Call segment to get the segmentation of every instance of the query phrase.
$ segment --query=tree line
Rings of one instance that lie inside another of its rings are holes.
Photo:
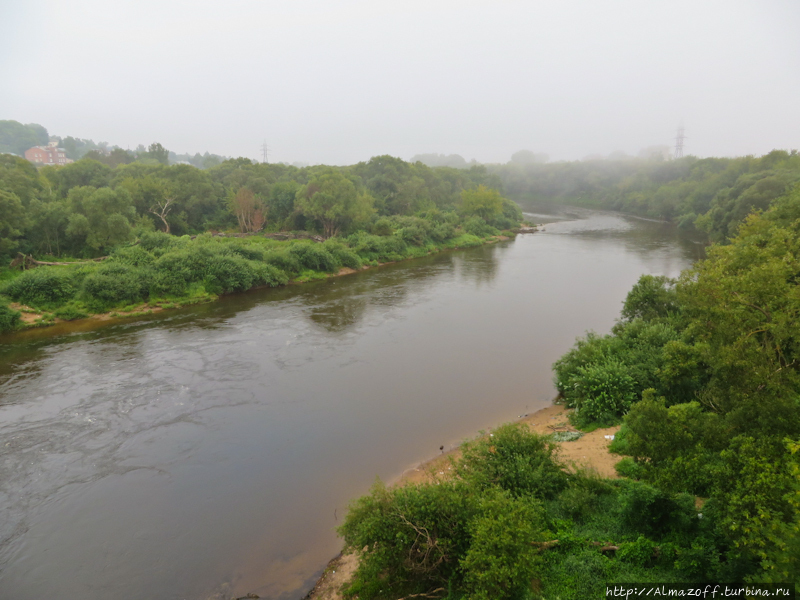
[[[748,156],[733,158],[699,158],[691,156],[675,160],[631,159],[623,160],[589,160],[569,162],[512,161],[504,165],[490,165],[488,170],[500,178],[507,194],[517,201],[545,201],[604,208],[673,222],[683,229],[704,233],[712,241],[723,241],[735,234],[739,223],[754,209],[764,210],[800,179],[800,153],[775,150],[761,157]]]
[[[254,164],[248,159],[229,160],[205,171],[189,165],[129,163],[112,167],[87,157],[60,167],[37,167],[18,157],[0,154],[0,258],[7,261],[16,255],[20,267],[52,263],[27,271],[0,269],[0,331],[18,328],[21,315],[6,303],[15,302],[41,313],[40,323],[79,318],[95,313],[149,303],[152,307],[202,301],[218,294],[318,277],[338,270],[423,255],[445,248],[474,246],[504,231],[518,227],[522,219],[520,208],[494,188],[498,180],[481,167],[465,170],[427,167],[384,155],[346,168]],[[325,244],[306,241],[317,234]],[[289,240],[271,239],[270,233]]]

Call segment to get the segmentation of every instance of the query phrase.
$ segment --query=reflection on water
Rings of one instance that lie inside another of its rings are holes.
[[[376,475],[388,480],[446,446],[547,403],[553,394],[550,365],[586,329],[608,330],[626,292],[642,272],[675,275],[696,257],[697,245],[685,244],[661,224],[576,209],[570,215],[552,215],[543,232],[498,245],[447,253],[319,282],[225,297],[221,301],[135,320],[20,333],[0,339],[0,596],[23,600],[52,596],[63,600],[105,598],[232,598],[254,592],[265,598],[299,599],[340,544],[334,533],[350,499],[366,491]]]

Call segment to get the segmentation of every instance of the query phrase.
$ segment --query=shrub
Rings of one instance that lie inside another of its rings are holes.
[[[292,246],[289,250],[289,253],[296,257],[302,266],[309,269],[326,272],[332,272],[337,271],[340,265],[333,255],[321,245],[313,242],[302,242]]]
[[[399,236],[405,242],[411,245],[420,246],[424,244],[427,238],[426,232],[423,229],[416,225],[409,225],[411,226],[404,227],[396,231],[395,235]]]
[[[392,221],[389,219],[384,217],[379,219],[372,225],[371,230],[372,234],[379,236],[388,236],[393,234],[393,230]]]
[[[264,250],[253,245],[247,245],[240,243],[232,243],[227,246],[230,251],[231,252],[245,259],[253,261],[263,261],[266,254]]]
[[[643,478],[645,471],[644,466],[638,463],[631,457],[626,457],[617,462],[614,468],[619,476],[637,480]]]
[[[351,504],[346,520],[339,530],[349,548],[361,550],[359,565],[344,596],[364,599],[395,598],[412,594],[421,595],[444,584],[467,593],[470,598],[501,600],[519,597],[527,589],[534,574],[538,550],[531,542],[542,538],[543,510],[537,501],[517,499],[495,487],[479,495],[469,484],[453,481],[387,489],[381,483],[374,486],[370,494]]]
[[[455,236],[456,232],[455,226],[450,223],[439,223],[432,228],[430,236],[433,241],[440,243],[445,241]]]
[[[656,543],[643,536],[639,536],[635,542],[623,544],[616,556],[620,560],[634,564],[641,567],[644,567],[651,563],[657,555],[656,549],[657,547]]]
[[[43,267],[26,271],[19,276],[5,284],[0,290],[0,292],[17,302],[37,307],[47,308],[61,304],[72,298],[78,290],[75,278],[75,271],[56,267]]]
[[[283,248],[272,250],[266,253],[264,260],[267,263],[286,273],[291,277],[295,276],[303,270],[303,266],[297,256],[289,252],[288,249]]]
[[[354,269],[361,269],[362,262],[358,255],[341,240],[337,238],[330,238],[323,243],[323,247],[329,252],[340,265]]]
[[[351,235],[347,238],[347,242],[350,248],[357,253],[360,258],[366,261],[377,261],[386,262],[400,260],[405,257],[408,247],[401,237],[393,235],[384,237],[369,234],[362,231]]]
[[[54,316],[65,321],[70,321],[78,319],[87,318],[89,315],[76,307],[74,304],[69,304],[54,311]]]
[[[81,292],[87,304],[95,310],[105,310],[116,305],[140,302],[148,297],[152,274],[150,270],[139,268],[117,263],[107,263],[96,269],[84,279]]]
[[[547,436],[540,436],[530,431],[527,426],[519,424],[510,424],[500,427],[488,436],[463,445],[463,459],[457,466],[456,472],[459,476],[481,488],[496,485],[516,496],[531,495],[542,498],[551,498],[567,484],[567,475],[553,460],[558,446]]]
[[[152,265],[156,261],[155,257],[140,245],[122,247],[113,251],[112,256],[114,261],[131,266],[139,267]]]
[[[201,266],[192,254],[186,250],[168,252],[158,258],[153,267],[154,271],[152,283],[152,293],[156,296],[179,296],[185,294],[191,282],[202,280],[202,270]]]
[[[578,418],[581,423],[595,422],[600,423],[613,423],[619,417],[625,414],[637,397],[635,380],[630,376],[627,366],[612,357],[601,363],[588,365],[579,369],[576,379],[577,386],[574,393],[574,402]]]
[[[248,261],[240,257],[217,254],[208,258],[205,265],[203,283],[207,292],[216,294],[250,289],[256,280],[256,274],[255,270]]]
[[[485,221],[476,215],[465,220],[462,226],[463,230],[468,233],[480,237],[487,237],[493,235],[497,235],[499,232]]]
[[[289,276],[284,272],[272,265],[268,264],[251,263],[255,276],[254,285],[266,285],[270,287],[274,287],[287,284],[289,280]]]
[[[20,321],[21,313],[4,304],[0,304],[0,333],[14,330],[18,325]]]
[[[593,508],[596,498],[595,494],[587,487],[575,485],[571,485],[562,491],[557,500],[562,512],[571,519],[578,520],[589,512]]]
[[[178,244],[176,237],[160,231],[142,232],[139,238],[140,246],[145,250],[149,252],[156,250],[165,250],[176,247]]]

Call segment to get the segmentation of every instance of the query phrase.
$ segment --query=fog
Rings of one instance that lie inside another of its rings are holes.
[[[298,1],[42,0],[34,3],[0,0],[0,119],[40,123],[55,135],[88,138],[130,148],[157,141],[174,152],[205,152],[261,159],[260,146],[266,138],[270,161],[349,164],[383,153],[407,159],[418,153],[454,153],[483,162],[507,162],[514,152],[525,148],[559,161],[620,152],[636,156],[642,148],[671,144],[681,121],[686,130],[685,154],[729,156],[800,147],[797,104],[800,93],[800,3],[795,0],[698,0],[432,1]]]

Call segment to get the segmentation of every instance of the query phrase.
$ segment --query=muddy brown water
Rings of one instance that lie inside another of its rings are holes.
[[[531,219],[548,223],[542,232],[492,246],[452,252],[310,284],[231,296],[214,303],[133,320],[28,331],[0,339],[0,599],[225,599],[255,593],[266,599],[295,600],[302,597],[340,545],[333,528],[341,523],[349,500],[367,491],[377,476],[390,482],[403,471],[477,433],[547,405],[554,394],[550,365],[586,330],[609,331],[629,289],[642,273],[675,275],[702,254],[702,246],[680,238],[673,228],[659,223],[579,209],[560,209],[557,214],[534,213]]]

